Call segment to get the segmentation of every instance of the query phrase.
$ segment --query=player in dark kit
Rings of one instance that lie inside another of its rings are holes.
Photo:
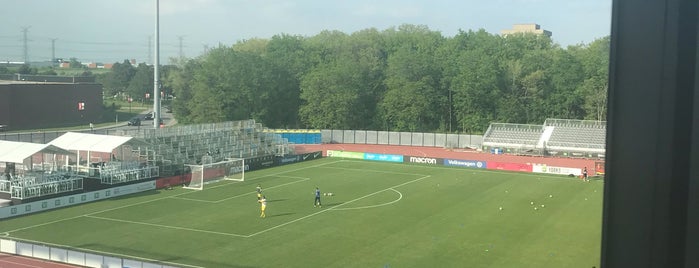
[[[317,186],[315,190],[315,194],[314,207],[318,206],[321,207],[322,207],[320,197],[321,194],[319,189]]]
[[[589,182],[588,176],[588,172],[587,167],[584,167],[583,172],[583,180],[587,182]]]

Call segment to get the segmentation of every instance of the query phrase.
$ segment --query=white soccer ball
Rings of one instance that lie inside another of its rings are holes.
[[[542,204],[541,207],[544,208],[546,206]]]
[[[549,195],[550,198],[554,197],[552,196],[554,195]]]
[[[503,210],[503,208],[501,207],[499,207],[499,210]]]
[[[538,210],[538,207],[534,207],[534,210]]]
[[[530,202],[531,205],[535,205],[534,204],[533,200],[532,202]]]

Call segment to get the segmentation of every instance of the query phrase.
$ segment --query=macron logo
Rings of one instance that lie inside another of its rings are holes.
[[[437,159],[432,158],[420,157],[413,157],[411,156],[409,160],[409,162],[413,163],[432,164],[437,164]]]

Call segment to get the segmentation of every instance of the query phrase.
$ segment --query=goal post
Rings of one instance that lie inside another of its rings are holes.
[[[187,165],[190,169],[191,179],[185,183],[184,188],[188,189],[203,190],[204,185],[210,183],[222,180],[240,181],[244,181],[245,165],[245,160],[242,158],[230,158],[226,160],[214,163],[199,165]]]

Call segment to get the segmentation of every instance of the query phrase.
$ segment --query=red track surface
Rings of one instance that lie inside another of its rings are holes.
[[[80,267],[82,266],[77,266],[49,261],[16,255],[12,255],[0,253],[0,268],[69,268]]]
[[[452,150],[443,148],[435,147],[401,146],[387,145],[343,144],[314,144],[312,145],[295,145],[296,151],[302,153],[322,150],[324,155],[326,155],[326,150],[340,150],[358,152],[366,152],[388,154],[396,154],[414,156],[424,156],[465,160],[490,161],[512,163],[535,164],[545,164],[549,166],[576,168],[580,168],[587,167],[591,175],[597,174],[594,169],[596,160],[564,158],[543,157],[521,156],[500,154],[499,155],[479,152],[472,150]]]

